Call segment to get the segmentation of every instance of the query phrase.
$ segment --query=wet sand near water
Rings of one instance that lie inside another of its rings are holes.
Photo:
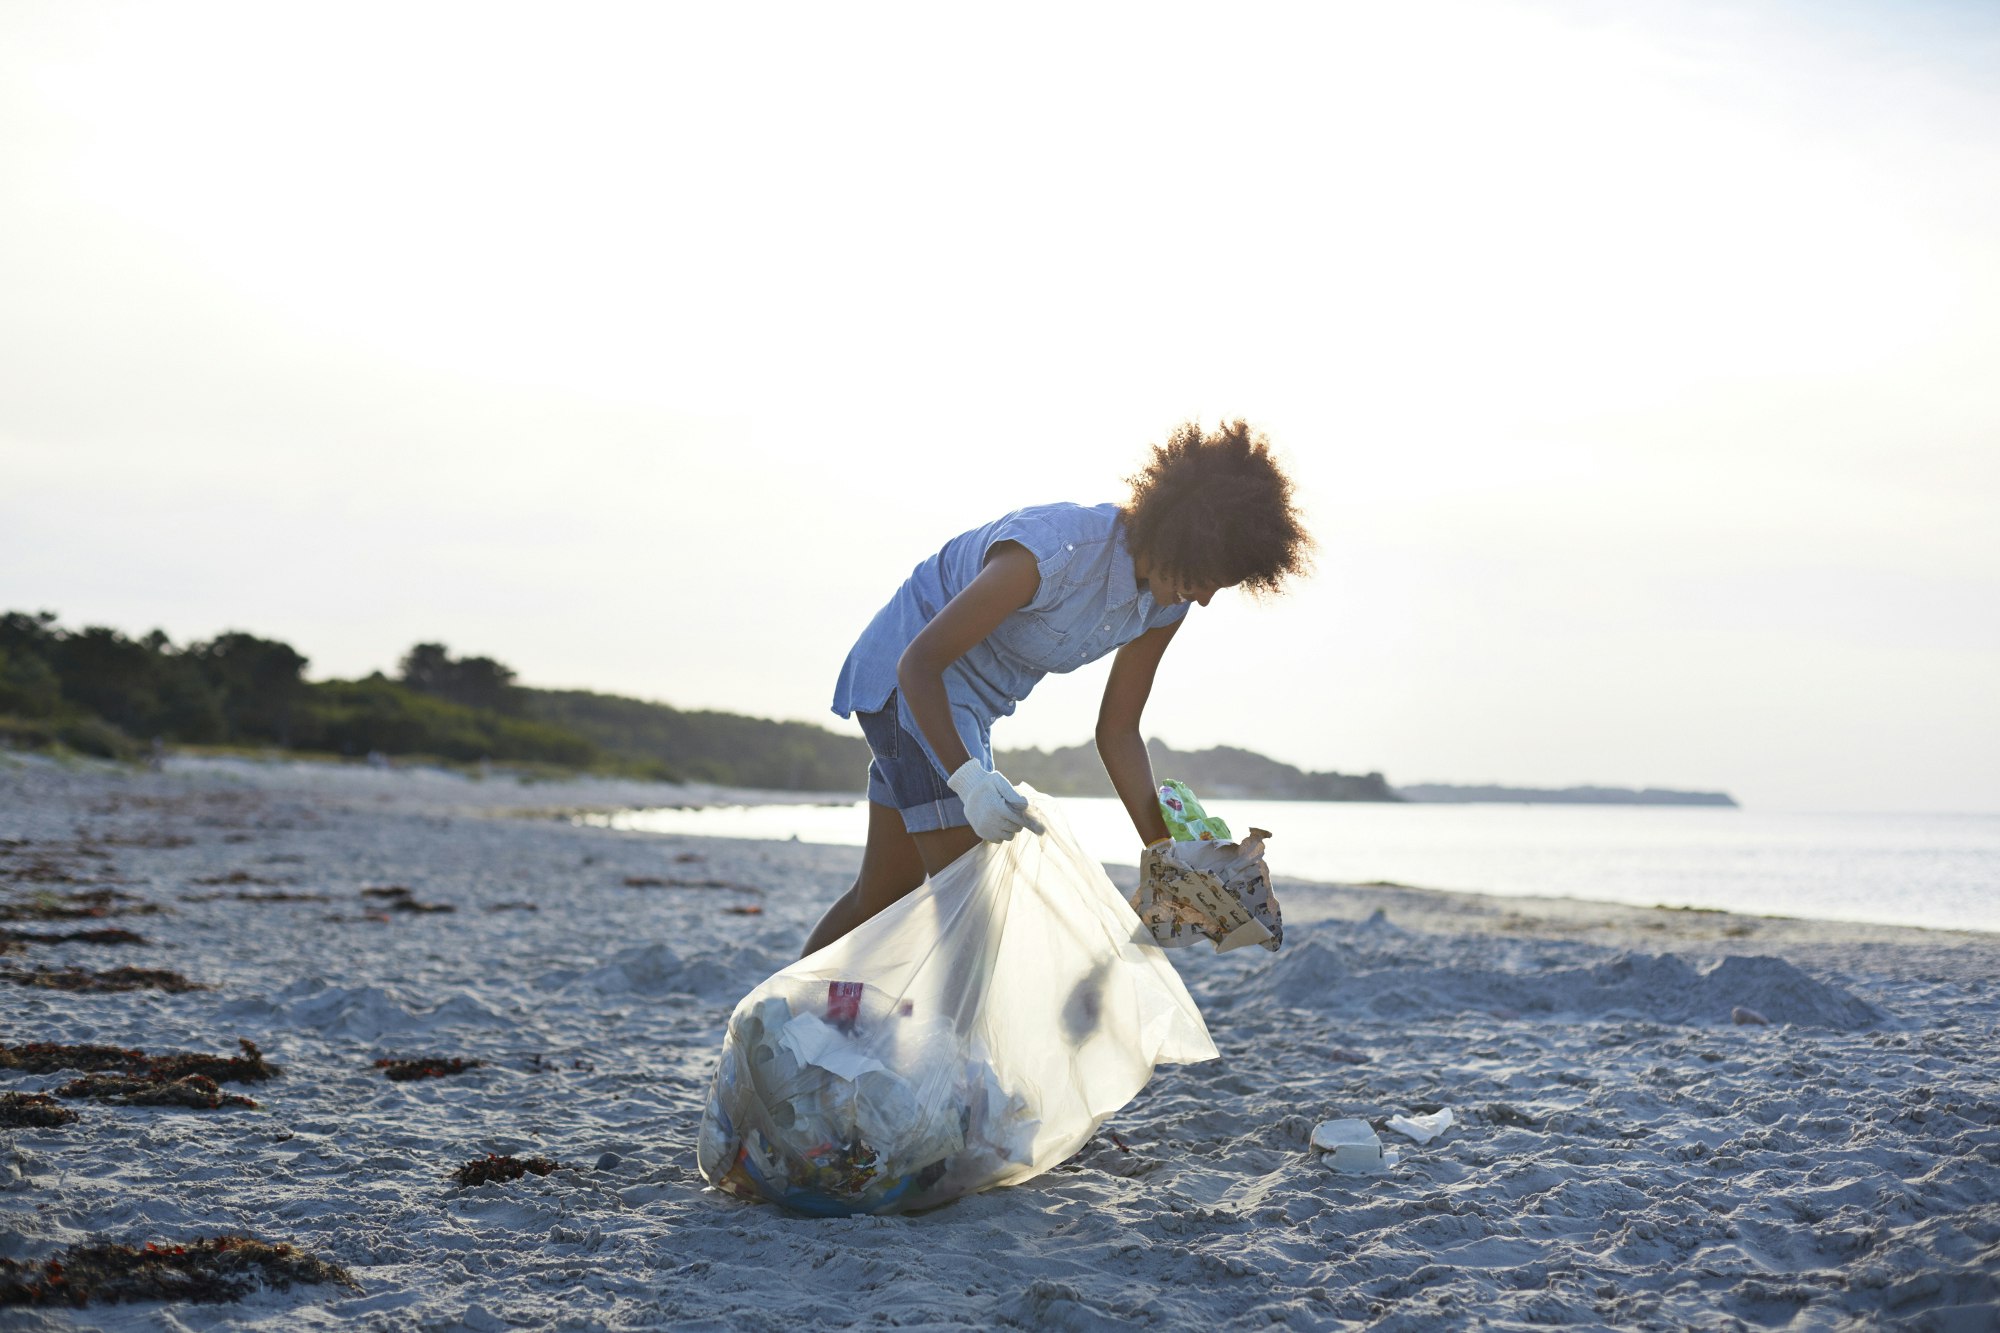
[[[176,972],[203,989],[60,989],[0,979],[0,1043],[55,1042],[235,1056],[246,1037],[284,1074],[221,1089],[261,1104],[210,1110],[73,1100],[74,1123],[0,1130],[0,1259],[38,1260],[86,1238],[163,1242],[233,1231],[293,1243],[350,1271],[360,1286],[263,1290],[237,1303],[8,1308],[3,1322],[24,1328],[783,1328],[889,1323],[918,1327],[1360,1327],[1511,1326],[1996,1328],[2000,1316],[2000,936],[1287,880],[1273,841],[1286,948],[1176,956],[1223,1058],[1165,1071],[1068,1164],[1032,1182],[912,1217],[811,1220],[718,1196],[694,1170],[693,1142],[722,1025],[735,999],[784,963],[854,871],[859,848],[638,834],[579,826],[552,812],[720,800],[712,790],[590,780],[556,784],[310,763],[174,759],[159,773],[0,754],[0,904],[41,912],[0,922],[18,936],[123,927],[146,942],[15,942],[0,958],[9,977],[133,968]],[[1401,1161],[1380,1176],[1336,1175],[1307,1146],[1314,1123],[1444,1107],[1457,1123],[1423,1146],[1386,1132]],[[555,1164],[466,1188],[452,1174],[493,1154]],[[77,1074],[0,1068],[0,1092],[52,1092]]]

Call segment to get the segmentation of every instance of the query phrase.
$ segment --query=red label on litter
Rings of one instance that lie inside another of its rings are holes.
[[[864,985],[859,982],[830,982],[827,1009],[827,1019],[833,1025],[843,1029],[853,1026],[858,1020]]]

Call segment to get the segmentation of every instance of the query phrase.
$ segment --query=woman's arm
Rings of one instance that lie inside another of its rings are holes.
[[[1140,722],[1159,662],[1182,622],[1177,621],[1147,631],[1118,650],[1105,690],[1096,727],[1096,742],[1101,760],[1142,841],[1149,845],[1170,836],[1160,810],[1147,750],[1140,731]]]
[[[897,676],[899,691],[947,774],[955,773],[970,759],[952,721],[949,701],[942,677],[943,670],[997,628],[1006,617],[1029,603],[1040,587],[1037,560],[1027,548],[1013,541],[1000,541],[989,550],[979,575],[945,605],[909,644],[898,661]]]

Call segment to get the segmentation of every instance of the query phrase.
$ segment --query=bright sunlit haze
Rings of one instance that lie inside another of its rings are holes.
[[[1192,614],[1163,666],[1145,728],[1178,748],[1238,744],[1311,769],[1380,770],[1394,780],[1721,788],[1762,809],[2000,810],[2000,80],[2000,10],[1923,4],[1269,6],[1250,9],[14,4],[0,20],[0,606],[191,640],[236,627],[293,643],[321,677],[387,670],[419,639],[501,659],[531,682],[851,728],[825,711],[848,645],[910,567],[952,535],[1025,503],[1108,500],[1177,421],[1248,416],[1291,467],[1319,549],[1316,575],[1262,607],[1226,592]],[[1047,681],[994,735],[1002,747],[1086,739],[1108,663]]]

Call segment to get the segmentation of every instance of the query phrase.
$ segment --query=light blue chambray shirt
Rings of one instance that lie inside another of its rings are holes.
[[[896,666],[905,648],[944,606],[977,576],[992,545],[1009,539],[1025,547],[1036,559],[1041,584],[1032,600],[945,670],[944,681],[955,725],[969,753],[991,768],[990,724],[1011,712],[1046,673],[1071,671],[1110,653],[1149,630],[1184,618],[1190,603],[1161,606],[1139,586],[1116,505],[1059,503],[1022,508],[955,538],[919,565],[863,632],[842,666],[831,708],[839,716],[880,710],[897,690]],[[900,725],[920,740],[934,764],[938,760],[899,694]]]

